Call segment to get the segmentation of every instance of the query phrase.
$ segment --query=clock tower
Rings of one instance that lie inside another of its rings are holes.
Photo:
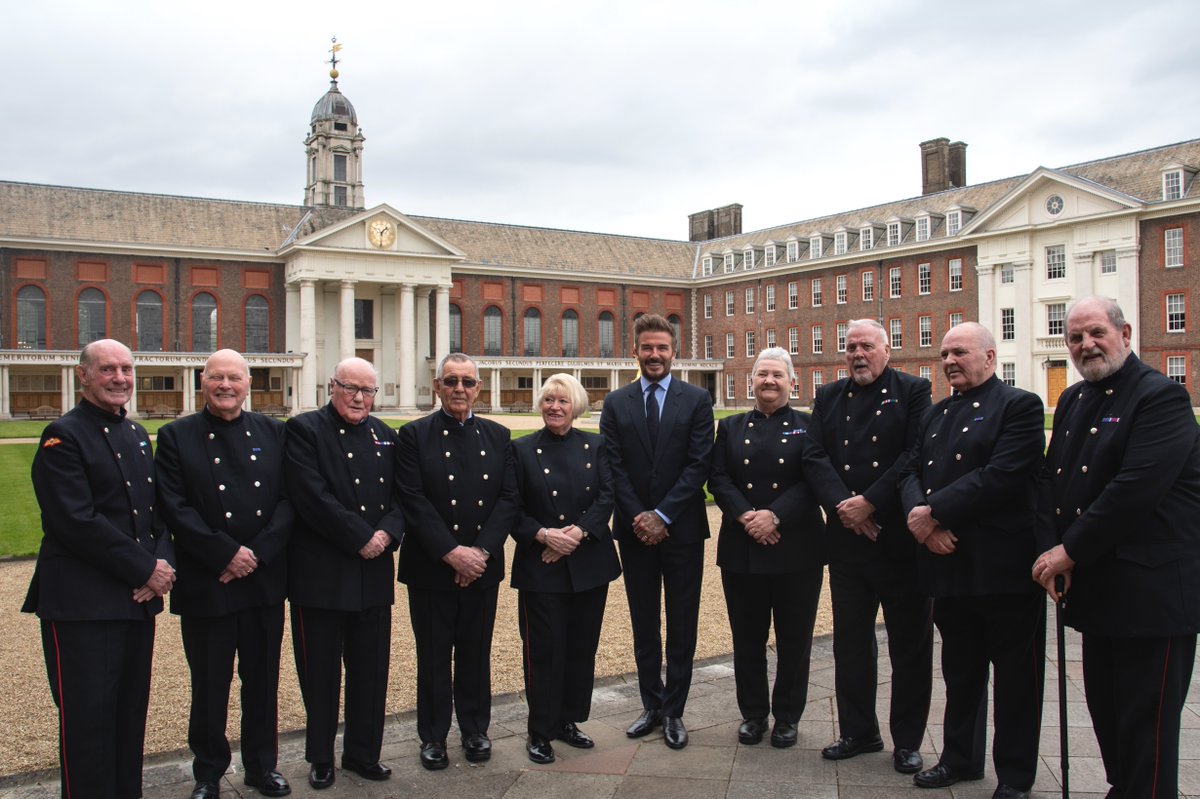
[[[306,154],[306,183],[304,204],[313,207],[339,207],[351,209],[365,208],[361,166],[364,137],[358,125],[355,109],[338,88],[337,53],[342,46],[334,41],[331,51],[330,88],[315,105],[311,117],[309,134],[305,140]]]

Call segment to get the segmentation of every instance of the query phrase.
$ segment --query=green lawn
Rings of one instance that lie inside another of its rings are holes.
[[[33,444],[0,445],[0,507],[4,507],[4,513],[0,515],[0,558],[34,555],[41,540],[40,514],[30,480],[30,467],[37,446]]]

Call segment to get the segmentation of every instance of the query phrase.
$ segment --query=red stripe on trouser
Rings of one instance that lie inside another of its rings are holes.
[[[55,661],[57,685],[57,693],[59,701],[61,761],[63,776],[63,787],[65,795],[70,799],[71,791],[66,744],[65,695],[62,677],[61,658],[61,651],[59,645],[56,625],[51,623],[55,647]]]
[[[1154,777],[1152,782],[1151,797],[1157,796],[1157,787],[1159,767],[1162,718],[1162,714],[1166,683],[1171,653],[1172,640],[1168,637],[1164,660],[1162,678],[1160,684],[1160,695],[1156,722],[1155,739],[1155,760]]]

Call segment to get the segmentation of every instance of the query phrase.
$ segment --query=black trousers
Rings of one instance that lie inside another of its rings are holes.
[[[141,621],[41,621],[41,633],[51,692],[59,713],[61,795],[66,798],[133,799],[142,796],[143,750],[149,695],[155,624],[153,619]]]
[[[1123,638],[1084,634],[1082,650],[1085,693],[1105,768],[1107,780],[1121,799],[1133,799],[1177,796],[1181,713],[1188,693],[1196,651],[1196,634],[1173,637]]]
[[[367,764],[378,761],[382,744],[390,656],[391,606],[387,605],[368,608],[361,611],[343,611],[291,605],[293,644],[299,681],[307,716],[305,758],[311,763],[333,763],[343,665],[345,669],[345,719],[343,755]]]
[[[518,595],[518,624],[523,643],[525,687],[529,714],[527,728],[529,733],[553,740],[563,722],[583,722],[589,717],[594,678],[595,662],[609,586],[605,584],[595,588],[574,593],[562,593],[521,590]]]
[[[736,695],[742,718],[764,718],[772,713],[777,721],[795,723],[800,720],[806,707],[814,626],[823,576],[823,567],[819,566],[801,572],[769,575],[737,573],[722,568],[721,575],[733,640]],[[775,684],[769,697],[766,649],[772,618],[775,626],[777,661]]]
[[[1045,653],[1046,597],[1041,591],[1020,594],[941,598],[934,601],[934,620],[942,636],[942,668],[946,691],[942,764],[960,772],[980,772],[984,769],[988,672],[992,666],[994,711],[993,762],[999,782],[1022,791],[1030,791],[1036,775],[1044,683]]]
[[[281,605],[247,608],[225,616],[213,617],[181,616],[181,636],[191,676],[191,701],[188,741],[194,755],[193,774],[196,781],[217,783],[231,763],[231,751],[226,735],[229,698],[235,654],[241,686],[241,753],[244,770],[252,775],[275,770],[277,765],[278,676],[283,628],[283,609]]]
[[[667,717],[682,717],[691,683],[696,640],[703,569],[704,545],[702,541],[690,544],[678,544],[668,537],[657,546],[649,547],[636,540],[621,540],[619,546],[631,619],[635,658],[642,704],[645,709],[660,709]],[[661,613],[664,594],[666,623],[666,681],[662,678],[663,648]]]
[[[417,726],[421,742],[441,742],[446,740],[453,710],[461,734],[487,733],[490,723],[491,697],[490,660],[498,591],[498,585],[480,589],[433,590],[408,587],[409,605],[417,656]]]
[[[892,676],[889,724],[893,747],[919,751],[924,737],[931,702],[933,637],[932,602],[918,587],[911,564],[906,568],[893,561],[882,559],[858,562],[830,563],[830,589],[834,621],[833,638],[836,695],[840,734],[857,738],[870,738],[880,733],[876,709],[878,675],[877,614],[882,604]]]

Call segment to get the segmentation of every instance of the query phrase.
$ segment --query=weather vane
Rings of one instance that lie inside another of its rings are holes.
[[[332,37],[331,40],[332,45],[329,51],[331,53],[330,62],[331,66],[330,75],[332,79],[336,80],[338,76],[337,65],[338,62],[337,53],[342,49],[343,45],[338,43],[336,37]]]

